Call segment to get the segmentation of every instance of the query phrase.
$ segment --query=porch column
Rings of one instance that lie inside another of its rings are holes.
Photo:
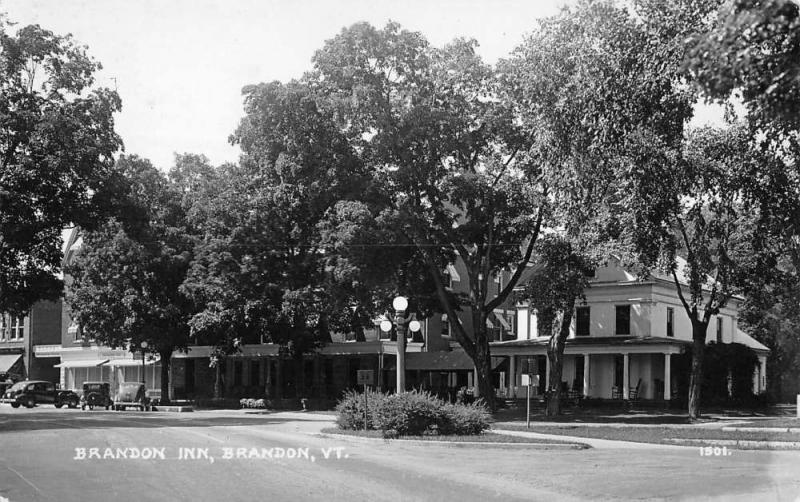
[[[545,356],[546,360],[546,376],[545,389],[547,390],[551,390],[550,387],[550,378],[551,366],[550,362],[549,357]]]
[[[623,353],[623,384],[622,382],[623,390],[623,400],[629,400],[629,368],[630,358],[628,353]]]
[[[584,360],[583,383],[583,395],[585,398],[589,397],[589,386],[590,378],[589,380],[590,362],[590,356],[588,353],[584,355]]]
[[[671,398],[671,353],[664,353],[664,399],[668,402]]]
[[[516,388],[517,384],[516,369],[516,356],[512,355],[511,354],[509,364],[509,397],[513,399],[516,398]]]
[[[478,374],[477,369],[473,369],[473,396],[476,398],[480,397],[480,391],[478,383]]]

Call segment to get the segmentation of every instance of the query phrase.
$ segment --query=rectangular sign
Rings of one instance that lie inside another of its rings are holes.
[[[374,370],[357,370],[357,385],[374,385]]]
[[[539,375],[522,374],[521,377],[522,377],[521,384],[523,386],[530,386],[537,387],[539,384]]]

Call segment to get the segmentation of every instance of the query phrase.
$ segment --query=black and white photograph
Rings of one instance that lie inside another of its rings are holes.
[[[0,501],[548,501],[641,500],[800,501],[800,0],[0,0]]]

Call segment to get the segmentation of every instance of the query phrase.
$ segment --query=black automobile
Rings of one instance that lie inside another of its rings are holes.
[[[99,407],[103,407],[107,410],[111,407],[113,403],[111,398],[110,385],[108,382],[84,382],[83,387],[83,393],[81,397],[81,409],[85,410],[87,406],[91,411],[95,406]]]
[[[18,382],[5,391],[0,402],[5,403],[9,403],[14,408],[18,408],[21,404],[31,409],[38,404],[54,404],[58,409],[65,405],[71,408],[76,408],[79,403],[79,398],[76,393],[68,390],[58,390],[53,382],[27,380],[29,381]]]

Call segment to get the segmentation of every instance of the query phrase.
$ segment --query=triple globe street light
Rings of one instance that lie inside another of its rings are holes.
[[[397,343],[396,350],[397,354],[396,375],[396,392],[405,392],[405,367],[406,333],[407,329],[413,332],[418,332],[421,328],[420,322],[404,315],[408,307],[408,299],[402,296],[398,296],[393,299],[392,305],[395,312],[394,323],[390,320],[385,320],[380,323],[380,329],[386,333],[390,332],[393,327],[396,327],[397,333]]]

